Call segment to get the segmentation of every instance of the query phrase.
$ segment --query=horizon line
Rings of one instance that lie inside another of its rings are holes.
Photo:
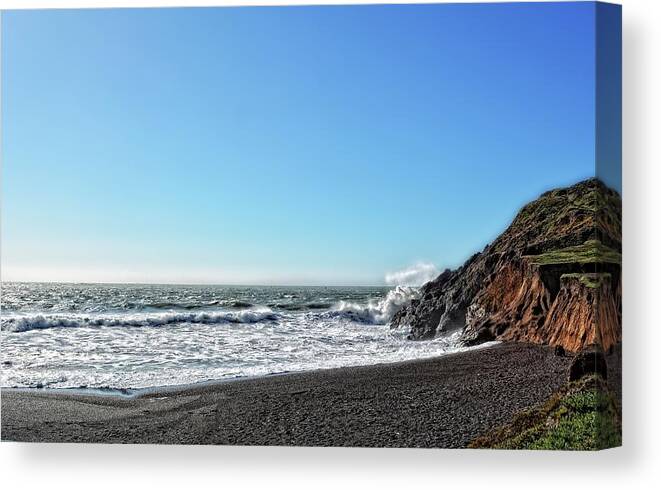
[[[42,281],[30,280],[0,280],[0,285],[5,284],[60,284],[83,285],[143,285],[180,286],[211,286],[234,287],[347,287],[397,287],[397,285],[379,284],[358,284],[354,285],[346,284],[263,284],[237,283],[213,283],[191,282],[137,282],[129,281],[125,282],[99,281],[58,281],[46,280]]]

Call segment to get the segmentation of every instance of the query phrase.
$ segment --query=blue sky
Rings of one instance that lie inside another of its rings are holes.
[[[3,184],[2,261],[4,280],[31,280],[296,284],[383,284],[385,274],[422,262],[455,267],[502,232],[520,207],[548,188],[572,183],[594,174],[594,4],[583,3],[257,8],[26,11],[2,13]]]

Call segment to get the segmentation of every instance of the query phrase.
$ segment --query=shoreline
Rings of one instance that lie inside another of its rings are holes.
[[[492,428],[509,422],[515,413],[542,402],[564,383],[571,357],[555,356],[552,348],[531,344],[500,343],[489,347],[429,358],[373,365],[288,373],[150,390],[137,396],[117,396],[65,393],[55,390],[2,389],[2,439],[11,441],[128,443],[393,447],[464,447],[472,440]]]
[[[473,351],[492,348],[502,343],[501,341],[493,341],[474,346],[461,348],[443,353],[421,358],[400,360],[370,364],[360,364],[326,368],[307,369],[298,371],[292,371],[276,372],[259,375],[230,377],[223,379],[211,379],[187,383],[168,385],[159,385],[137,388],[95,387],[71,387],[55,388],[45,387],[41,388],[35,387],[0,387],[0,392],[7,393],[24,393],[52,395],[91,396],[118,397],[127,399],[144,397],[153,393],[166,394],[175,394],[179,392],[205,388],[228,383],[241,382],[283,376],[302,374],[310,375],[312,374],[356,368],[368,368],[373,367],[396,366],[417,363]]]

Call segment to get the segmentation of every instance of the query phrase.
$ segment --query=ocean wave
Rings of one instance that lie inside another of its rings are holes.
[[[269,303],[268,306],[272,308],[280,309],[293,312],[311,310],[329,309],[334,305],[330,303],[314,302],[309,303]]]
[[[222,302],[215,300],[207,302],[199,303],[191,303],[169,302],[161,302],[149,303],[143,305],[147,308],[160,309],[183,309],[190,310],[202,308],[206,308],[220,305]],[[138,303],[133,303],[125,305],[126,308],[138,308],[142,306]],[[249,307],[253,305],[248,304]]]
[[[332,304],[326,303],[320,303],[313,302],[305,305],[307,309],[326,309],[332,307]]]
[[[233,302],[232,301],[231,307],[234,308],[247,308],[255,306],[252,303],[244,301],[240,301],[238,300]]]
[[[378,300],[374,300],[370,301],[366,304],[361,304],[343,301],[339,302],[327,315],[341,317],[362,323],[379,324],[385,324],[389,323],[393,316],[403,305],[408,303],[418,295],[418,288],[403,286],[397,286],[396,288],[388,292],[385,298]]]
[[[23,332],[41,329],[62,328],[97,327],[155,327],[178,323],[217,324],[230,323],[255,323],[263,321],[275,321],[279,319],[279,315],[268,309],[256,309],[231,312],[216,312],[184,313],[172,312],[155,314],[105,315],[46,315],[40,314],[11,317],[2,319],[1,330],[11,332]]]

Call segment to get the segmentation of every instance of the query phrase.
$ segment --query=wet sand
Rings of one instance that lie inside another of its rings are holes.
[[[536,345],[506,343],[430,359],[378,365],[324,370],[170,388],[149,390],[132,397],[67,392],[54,390],[2,390],[2,439],[15,441],[131,443],[411,447],[462,447],[485,431],[508,422],[515,413],[543,401],[564,383],[571,358],[555,356],[550,348]]]

